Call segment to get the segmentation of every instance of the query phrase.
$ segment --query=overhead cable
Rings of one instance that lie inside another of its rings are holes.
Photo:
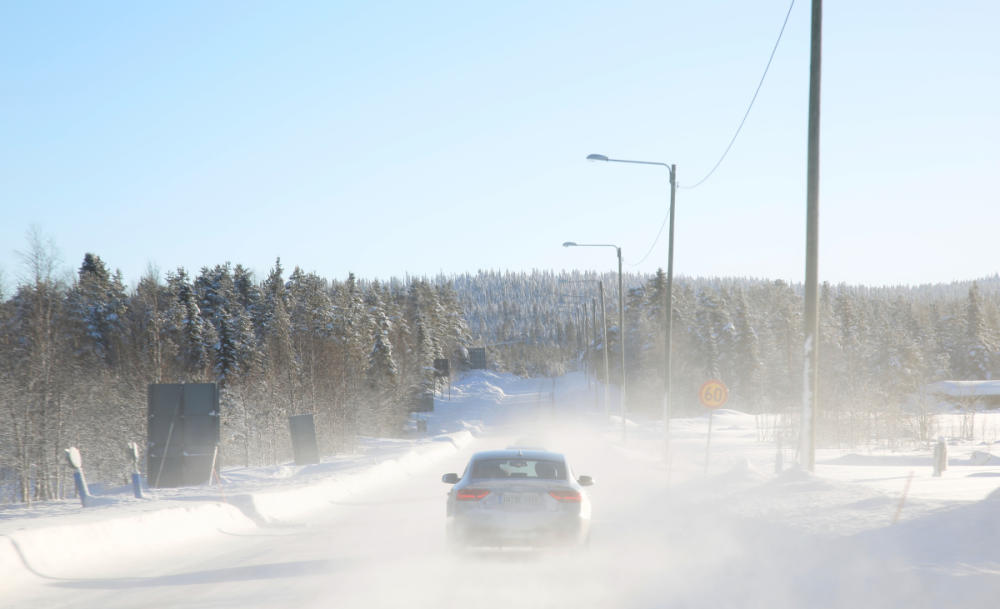
[[[789,7],[765,68],[755,92],[739,125],[721,156],[717,162],[707,174],[692,186],[677,186],[688,190],[696,188],[709,179],[723,162],[733,146],[745,123],[761,89],[779,44],[796,0],[792,0]]]

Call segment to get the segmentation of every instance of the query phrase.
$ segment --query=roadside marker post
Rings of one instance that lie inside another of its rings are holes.
[[[74,483],[83,508],[89,507],[92,499],[83,473],[82,464],[82,458],[79,450],[74,446],[64,450],[67,461],[74,471]]]
[[[131,476],[134,496],[139,499],[144,498],[141,482],[141,475],[139,463],[140,451],[138,444],[133,441],[127,443],[126,452],[126,456],[130,459],[132,466],[132,472]]]
[[[933,449],[933,477],[940,477],[947,468],[947,445],[943,437],[939,438]]]

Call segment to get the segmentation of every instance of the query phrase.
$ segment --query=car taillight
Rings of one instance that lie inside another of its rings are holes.
[[[580,492],[573,490],[552,490],[548,492],[552,497],[561,502],[581,502],[582,498]]]
[[[484,489],[465,488],[457,491],[456,498],[459,501],[477,501],[487,496],[491,491]]]

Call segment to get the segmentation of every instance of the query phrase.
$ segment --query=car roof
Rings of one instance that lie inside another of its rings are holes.
[[[471,459],[474,461],[484,459],[502,459],[521,458],[535,460],[564,461],[564,454],[552,451],[520,448],[508,448],[495,450],[481,451],[474,454]]]

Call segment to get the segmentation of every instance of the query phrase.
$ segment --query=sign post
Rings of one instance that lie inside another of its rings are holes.
[[[728,399],[728,389],[725,384],[721,381],[713,379],[705,382],[699,390],[699,397],[701,402],[710,412],[707,438],[705,464],[705,476],[708,472],[711,440],[714,410],[725,404]]]

